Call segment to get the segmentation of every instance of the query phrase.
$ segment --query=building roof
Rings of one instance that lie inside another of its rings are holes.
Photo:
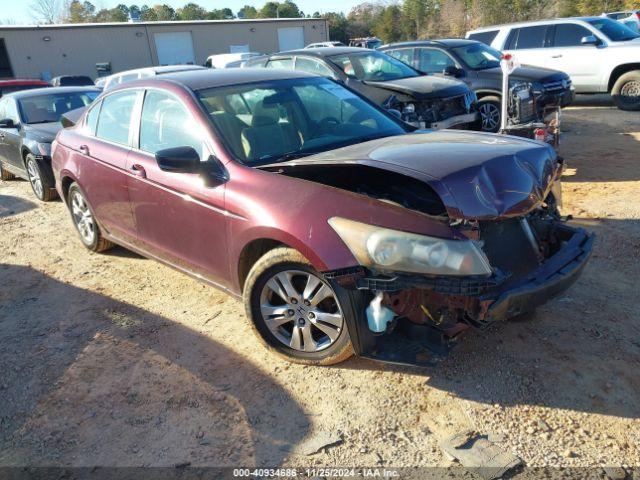
[[[233,68],[231,69],[207,69],[170,73],[159,76],[124,83],[114,89],[129,87],[137,85],[144,85],[153,84],[158,85],[164,83],[179,83],[184,85],[190,89],[195,91],[210,88],[220,87],[257,82],[292,79],[295,78],[313,78],[318,76],[316,75],[300,71],[280,69],[250,68]]]
[[[59,24],[21,25],[0,25],[0,30],[38,30],[61,29],[74,28],[97,27],[101,28],[108,27],[136,28],[158,26],[186,25],[229,24],[252,23],[263,23],[276,22],[280,23],[295,22],[309,22],[326,21],[326,19],[318,18],[268,18],[264,19],[242,19],[220,20],[200,20],[178,21],[129,22],[88,23]]]
[[[7,95],[13,98],[18,99],[28,98],[46,94],[68,93],[88,91],[92,91],[100,93],[102,91],[100,88],[91,86],[68,86],[64,87],[49,87],[18,91]]]

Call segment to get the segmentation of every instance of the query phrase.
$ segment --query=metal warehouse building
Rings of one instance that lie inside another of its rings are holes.
[[[88,75],[94,77],[140,67],[175,64],[203,64],[208,56],[213,54],[248,51],[269,53],[303,47],[310,43],[328,40],[328,31],[325,19],[264,19],[260,20],[240,20],[82,24],[30,26],[0,26],[0,78],[49,78],[60,75]]]

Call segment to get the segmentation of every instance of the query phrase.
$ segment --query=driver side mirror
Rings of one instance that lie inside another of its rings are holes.
[[[0,128],[16,128],[16,126],[13,120],[9,118],[4,119],[0,120]]]
[[[583,45],[592,45],[596,46],[601,44],[601,41],[594,35],[588,35],[583,37],[582,36],[581,43]]]
[[[187,146],[170,148],[169,148],[158,151],[155,155],[156,160],[159,167],[162,171],[174,173],[200,173],[200,156],[193,147]]]
[[[460,77],[464,76],[465,72],[464,70],[457,67],[453,65],[448,65],[443,71],[444,74],[448,76],[452,76],[457,78]]]

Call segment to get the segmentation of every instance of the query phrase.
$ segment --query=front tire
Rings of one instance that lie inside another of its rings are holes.
[[[493,96],[487,96],[478,100],[478,107],[481,117],[481,131],[485,132],[494,133],[499,131],[501,124],[501,101],[499,97]]]
[[[611,93],[613,101],[619,109],[627,111],[640,111],[640,70],[628,72],[620,76],[613,86]]]
[[[88,249],[95,252],[101,252],[113,247],[113,243],[103,237],[94,215],[82,191],[77,183],[72,183],[69,188],[68,195],[68,205],[74,225],[84,246]]]
[[[283,247],[271,250],[258,260],[249,272],[244,288],[244,302],[247,315],[256,333],[268,349],[292,362],[309,365],[329,365],[341,362],[350,357],[353,353],[345,316],[351,314],[348,305],[342,306],[334,286],[312,267],[308,260],[295,250]]]
[[[38,199],[44,202],[48,202],[54,200],[57,196],[50,174],[46,170],[44,166],[37,160],[35,156],[28,153],[25,159],[25,164],[30,184],[35,195]]]

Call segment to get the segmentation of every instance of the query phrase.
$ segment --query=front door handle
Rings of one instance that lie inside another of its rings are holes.
[[[129,169],[129,170],[132,174],[141,178],[146,178],[146,172],[143,166],[138,164],[133,164]]]
[[[79,148],[80,153],[81,153],[88,156],[89,154],[89,149],[87,145],[81,145]]]

